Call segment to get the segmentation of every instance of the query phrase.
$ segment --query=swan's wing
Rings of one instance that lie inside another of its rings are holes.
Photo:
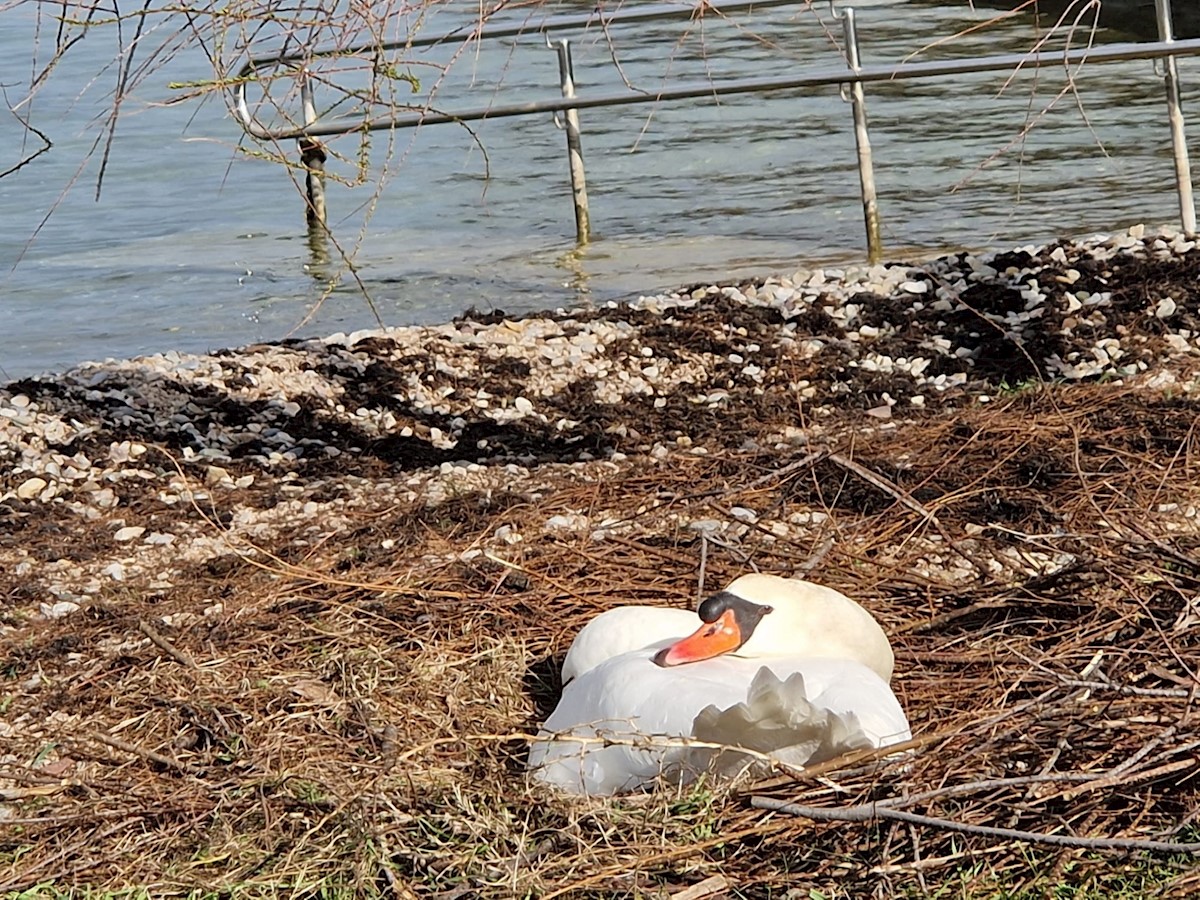
[[[797,766],[828,758],[858,747],[882,746],[908,737],[908,725],[898,703],[883,679],[861,664],[840,660],[774,659],[767,668],[763,662],[727,656],[667,669],[653,664],[652,655],[670,640],[611,658],[584,672],[566,686],[559,704],[532,746],[529,762],[533,777],[577,794],[608,795],[649,785],[663,775],[685,782],[715,764],[720,770],[742,765],[745,756],[695,747],[694,739],[763,751]]]
[[[563,662],[562,679],[564,683],[571,681],[609,659],[669,639],[680,639],[699,627],[699,620],[695,613],[686,610],[641,606],[626,606],[605,611],[586,623],[574,640]]]
[[[810,682],[812,702],[837,714],[854,714],[864,735],[873,747],[883,747],[910,740],[911,732],[907,718],[890,686],[872,670],[854,663],[842,662],[845,671],[818,686]]]
[[[904,740],[910,736],[907,719],[887,684],[873,671],[855,662],[832,660],[783,660],[761,666],[752,679],[746,700],[728,707],[710,706],[698,713],[692,730],[698,740],[755,750],[796,766],[815,764],[854,750],[884,746]],[[697,751],[690,762],[729,773],[753,764],[754,758],[743,754],[714,751]]]
[[[679,668],[663,668],[651,661],[655,652],[675,640],[671,638],[642,649],[614,657],[582,673],[565,687],[560,702],[531,747],[529,763],[533,778],[577,794],[608,795],[644,786],[665,774],[681,772],[690,750],[684,739],[691,737],[694,717],[713,701],[728,707],[745,697],[749,678],[743,659],[732,664],[715,660]]]

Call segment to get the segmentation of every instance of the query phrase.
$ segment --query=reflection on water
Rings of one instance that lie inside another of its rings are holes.
[[[581,112],[595,243],[577,251],[563,138],[548,115],[372,135],[370,179],[389,173],[382,192],[336,182],[356,178],[357,139],[333,141],[327,199],[334,242],[305,230],[303,201],[284,169],[234,153],[239,129],[214,102],[201,109],[150,106],[169,95],[167,80],[190,81],[208,75],[202,54],[185,54],[142,92],[121,123],[101,200],[94,202],[87,172],[25,251],[25,246],[96,136],[87,122],[104,103],[104,84],[76,99],[80,89],[112,56],[100,33],[76,47],[39,103],[56,143],[53,152],[0,183],[0,205],[9,217],[0,235],[0,368],[10,377],[91,358],[177,348],[200,350],[284,336],[302,322],[300,335],[373,327],[376,317],[358,287],[366,285],[375,310],[389,324],[445,320],[470,306],[517,311],[617,298],[684,283],[862,261],[864,241],[850,113],[835,88]],[[1162,87],[1148,62],[1086,67],[1077,78],[1078,102],[1058,70],[869,86],[868,97],[886,251],[892,257],[1031,241],[1177,218]],[[824,8],[778,10],[691,25],[660,23],[579,36],[574,42],[576,84],[582,94],[625,90],[625,79],[644,91],[698,79],[768,75],[842,64],[829,35],[838,31]],[[930,48],[935,39],[978,26],[995,14],[966,6],[867,0],[858,6],[865,63],[1020,51],[1038,38],[1030,17],[1019,16]],[[444,109],[558,96],[555,55],[532,36],[467,53],[437,90]],[[20,6],[1,15],[0,59],[28,59],[28,28]],[[1184,60],[1185,105],[1196,97],[1200,66]],[[0,129],[0,170],[16,156],[13,129]],[[451,7],[426,27],[440,30],[462,21]],[[445,62],[447,51],[429,51],[421,61]],[[4,71],[0,79],[20,82],[29,73]],[[347,274],[341,251],[352,254],[355,271]]]
[[[328,228],[320,223],[309,223],[306,230],[308,246],[308,272],[316,280],[321,283],[329,283],[337,277],[333,258],[330,252]]]

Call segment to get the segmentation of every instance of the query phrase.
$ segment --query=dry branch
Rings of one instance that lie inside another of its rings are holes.
[[[136,756],[144,760],[191,775],[200,775],[200,770],[193,766],[157,752],[143,748],[98,730],[84,732],[85,736],[111,747]]]
[[[756,796],[751,798],[751,803],[755,808],[773,811],[820,821],[833,821],[862,823],[882,819],[896,821],[966,834],[1032,843],[1096,850],[1139,851],[1147,852],[1200,854],[1200,842],[1184,843],[1142,839],[1116,838],[1089,838],[972,824],[917,814],[875,804],[838,808],[811,807],[782,801],[767,797]]]
[[[139,630],[149,638],[151,642],[167,653],[171,657],[186,668],[198,671],[199,667],[190,656],[180,650],[157,631],[150,623],[143,619],[139,619],[138,624]]]

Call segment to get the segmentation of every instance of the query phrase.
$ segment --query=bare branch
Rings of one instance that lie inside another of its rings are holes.
[[[865,823],[881,819],[902,822],[972,835],[1025,842],[1094,850],[1137,851],[1164,853],[1200,854],[1200,842],[1184,843],[1144,839],[1122,838],[1091,838],[1060,834],[1040,833],[993,826],[978,825],[918,814],[874,804],[840,808],[832,808],[805,806],[761,796],[753,796],[750,804],[756,808],[814,820]]]

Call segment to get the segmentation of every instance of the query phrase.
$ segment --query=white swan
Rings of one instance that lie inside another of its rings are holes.
[[[886,635],[866,610],[837,591],[804,581],[759,574],[743,576],[699,605],[700,629],[694,613],[650,607],[622,607],[600,614],[580,631],[563,664],[564,695],[530,750],[532,776],[576,794],[605,795],[643,787],[661,776],[685,782],[705,771],[732,772],[748,764],[747,755],[695,746],[696,741],[756,750],[797,766],[822,761],[853,749],[887,746],[910,738],[907,720],[888,684],[895,661]]]

